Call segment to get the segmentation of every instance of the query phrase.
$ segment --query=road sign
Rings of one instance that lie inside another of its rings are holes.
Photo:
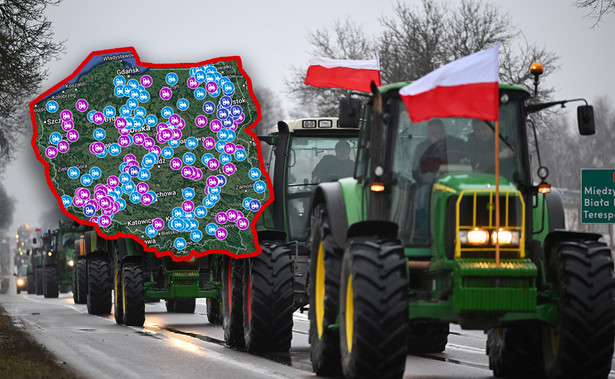
[[[615,223],[615,169],[581,169],[581,223],[588,224],[610,224]]]

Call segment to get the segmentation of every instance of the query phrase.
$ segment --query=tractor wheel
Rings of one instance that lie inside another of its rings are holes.
[[[415,321],[409,323],[408,337],[407,342],[407,350],[408,354],[415,354],[438,353],[443,352],[447,343],[449,331],[449,323],[433,322],[413,322]]]
[[[112,282],[111,275],[111,266],[108,261],[101,259],[90,259],[87,264],[87,280],[88,284],[87,305],[88,313],[96,315],[106,315],[111,313],[111,307],[112,303],[111,298]]]
[[[169,299],[165,300],[165,305],[167,312],[172,313],[176,312],[175,308],[175,304],[176,304],[174,299]]]
[[[350,378],[401,378],[405,369],[408,327],[408,311],[406,266],[402,248],[398,241],[368,239],[354,242],[347,246],[342,265],[340,297],[340,340],[342,368],[344,376]]]
[[[544,371],[542,357],[540,328],[537,326],[530,326],[520,325],[504,328],[490,329],[487,333],[487,343],[486,350],[489,357],[489,366],[493,371],[495,377],[539,377],[544,376]]]
[[[114,295],[113,299],[114,303],[114,318],[117,324],[123,324],[124,322],[123,302],[122,281],[122,263],[115,260],[114,263]]]
[[[43,274],[44,274],[43,270],[44,270],[43,266],[37,266],[36,270],[35,271],[35,287],[36,295],[43,295],[43,286],[44,278]]]
[[[285,245],[276,245],[271,241],[264,241],[260,243],[262,253],[249,259],[244,262],[243,285],[243,328],[246,349],[250,352],[285,352],[290,349],[292,334],[294,304],[293,299],[293,281],[292,262],[290,249]]]
[[[329,326],[335,324],[338,314],[338,310],[341,264],[341,251],[334,244],[326,208],[324,204],[319,204],[313,211],[311,223],[311,235],[308,244],[311,256],[310,260],[309,283],[309,311],[310,329],[309,333],[310,347],[310,355],[313,371],[319,376],[337,376],[341,374],[341,367],[339,342],[339,333],[335,330],[330,330]]]
[[[222,276],[221,274],[222,286],[223,316],[223,325],[225,342],[231,347],[240,348],[244,347],[243,326],[242,299],[243,259],[234,259],[224,255],[222,262]]]
[[[604,243],[589,241],[563,241],[555,245],[547,265],[547,277],[559,294],[558,324],[554,326],[544,326],[543,331],[543,349],[544,365],[547,376],[551,378],[605,378],[609,375],[614,350],[615,330],[615,309],[613,263],[610,249]]]
[[[32,274],[27,274],[27,293],[30,294],[35,294],[36,292],[36,285],[35,280],[33,272]]]
[[[75,278],[76,285],[73,290],[76,292],[75,304],[86,304],[87,302],[88,287],[87,274],[87,259],[83,258],[76,261],[75,270],[74,275],[75,273],[76,280]]]
[[[214,324],[222,324],[222,300],[214,298],[206,298],[207,310],[207,316],[209,323]]]
[[[192,298],[193,299],[175,299],[175,312],[180,313],[193,313],[195,312],[196,304],[196,299]]]
[[[143,273],[141,267],[137,264],[130,262],[122,264],[122,298],[123,320],[126,325],[131,326],[143,326],[145,319],[145,293],[143,281]]]
[[[44,274],[43,293],[45,298],[58,298],[58,274],[57,267],[53,266],[46,266],[44,269]]]

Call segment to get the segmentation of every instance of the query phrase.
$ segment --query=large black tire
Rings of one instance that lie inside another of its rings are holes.
[[[168,299],[166,300],[165,301],[165,305],[167,312],[171,313],[175,312],[175,304],[176,304],[174,299]]]
[[[58,298],[58,271],[56,266],[45,266],[44,271],[43,294],[45,298]]]
[[[44,271],[43,273],[44,267],[42,266],[37,266],[35,270],[35,287],[36,295],[43,295],[43,293]]]
[[[122,263],[115,259],[114,260],[114,293],[113,297],[114,307],[114,318],[117,324],[123,324],[124,322],[123,300],[122,283]]]
[[[221,299],[211,298],[206,298],[207,310],[207,316],[209,323],[214,324],[222,324],[222,309],[223,305]]]
[[[111,313],[111,309],[112,303],[111,299],[112,283],[111,264],[106,260],[94,258],[96,259],[90,259],[87,264],[88,280],[87,308],[89,314],[100,315],[106,315]]]
[[[495,377],[540,377],[544,376],[544,371],[541,347],[541,331],[539,325],[516,325],[508,327],[488,330],[487,335],[488,335],[486,349],[487,354],[489,357],[489,366],[493,371]]]
[[[555,244],[548,263],[547,277],[559,294],[559,324],[554,327],[546,326],[543,330],[543,352],[545,372],[549,378],[607,378],[610,372],[615,340],[615,311],[613,262],[610,249],[601,242],[566,241]]]
[[[408,326],[407,274],[403,249],[399,241],[381,240],[370,238],[363,241],[353,241],[347,246],[342,265],[340,297],[340,341],[343,375],[348,378],[401,378],[405,369]]]
[[[175,312],[180,313],[194,313],[196,308],[196,301],[195,297],[190,299],[175,299]]]
[[[244,348],[243,327],[242,298],[243,259],[234,259],[224,255],[222,262],[222,271],[221,275],[222,285],[223,317],[223,325],[225,342],[231,347],[240,348]]]
[[[75,266],[75,272],[74,272],[76,287],[72,290],[75,292],[74,299],[76,304],[86,304],[87,302],[88,287],[87,274],[87,260],[84,258],[77,260]]]
[[[415,354],[438,353],[443,352],[447,343],[449,331],[449,324],[440,322],[414,321],[409,323],[407,345],[407,350],[408,354]]]
[[[122,288],[123,302],[122,306],[123,310],[123,320],[126,325],[131,326],[143,326],[145,319],[145,295],[143,279],[143,273],[141,267],[137,264],[130,262],[122,264]]]
[[[285,352],[289,350],[291,345],[294,307],[293,296],[293,277],[291,252],[287,245],[277,245],[271,241],[260,242],[262,253],[249,259],[244,262],[243,285],[243,323],[245,346],[248,352]]]
[[[27,293],[30,294],[35,294],[36,292],[36,285],[34,275],[32,272],[31,274],[27,274]]]
[[[324,204],[320,204],[314,209],[311,220],[311,233],[308,245],[310,250],[309,293],[310,304],[308,313],[310,324],[309,338],[310,342],[310,355],[313,371],[319,376],[337,376],[341,374],[340,344],[338,331],[329,330],[329,326],[335,324],[338,314],[341,262],[342,251],[335,246],[331,232],[327,211]]]

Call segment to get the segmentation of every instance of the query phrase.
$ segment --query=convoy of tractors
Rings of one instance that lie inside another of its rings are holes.
[[[540,184],[534,181],[530,165],[530,148],[539,149],[534,124],[526,120],[533,113],[564,102],[537,103],[525,87],[499,84],[499,129],[491,123],[458,117],[412,123],[398,92],[407,82],[373,88],[370,97],[351,94],[341,99],[339,117],[281,121],[269,135],[259,137],[276,198],[255,224],[262,254],[239,260],[225,255],[209,255],[189,261],[173,261],[170,257],[158,258],[131,239],[102,239],[92,228],[66,222],[34,239],[28,251],[26,292],[52,297],[72,289],[75,304],[86,304],[89,314],[114,314],[117,324],[143,326],[146,302],[165,300],[167,312],[194,312],[196,298],[206,298],[208,322],[222,324],[227,345],[251,352],[286,352],[291,347],[293,312],[308,309],[310,353],[314,373],[324,376],[402,378],[408,354],[440,353],[446,349],[450,324],[486,332],[489,366],[497,377],[546,376],[550,378],[608,377],[615,338],[615,310],[613,261],[610,248],[600,241],[600,235],[565,230],[562,196],[547,184],[544,167],[539,163]],[[581,136],[595,133],[592,106],[578,107],[578,123]],[[498,139],[500,150],[496,182],[495,148],[488,145]],[[481,135],[488,135],[479,148],[473,145]],[[436,130],[445,135],[441,140],[431,140]]]

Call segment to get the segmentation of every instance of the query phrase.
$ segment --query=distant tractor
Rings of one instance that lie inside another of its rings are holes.
[[[312,196],[319,182],[332,181],[353,174],[358,135],[358,127],[340,125],[337,118],[310,118],[278,122],[276,131],[267,136],[259,136],[263,150],[269,150],[268,157],[263,153],[273,184],[274,200],[265,210],[257,224],[259,243],[263,253],[249,259],[233,259],[223,256],[222,271],[223,324],[226,343],[234,347],[245,347],[249,352],[288,351],[291,345],[293,316],[294,311],[308,305],[307,288],[308,253],[306,245]]]
[[[76,303],[86,303],[89,314],[110,314],[113,306],[116,323],[142,327],[145,320],[145,303],[165,299],[168,312],[194,313],[197,298],[207,298],[207,312],[209,323],[221,323],[220,263],[221,257],[217,255],[211,255],[187,261],[174,261],[168,256],[157,258],[154,253],[145,252],[140,244],[131,239],[120,238],[107,240],[97,235],[95,231],[89,230],[74,244],[77,252]]]
[[[526,122],[529,114],[567,101],[536,103],[524,87],[499,84],[499,136],[494,135],[494,124],[466,118],[442,118],[436,121],[412,123],[398,92],[407,82],[372,89],[374,95],[366,101],[347,97],[341,105],[340,124],[361,126],[354,176],[318,186],[311,207],[311,234],[307,244],[310,255],[309,290],[310,354],[314,371],[320,376],[343,375],[350,378],[403,377],[407,353],[431,353],[444,351],[451,322],[465,329],[487,330],[487,350],[490,368],[497,377],[546,375],[550,378],[606,378],[610,372],[615,336],[615,308],[612,251],[600,240],[600,235],[565,230],[562,198],[545,180],[548,172],[538,161],[541,183],[532,182],[528,136],[536,136],[534,124]],[[577,108],[580,134],[594,134],[593,109],[587,105]],[[496,191],[494,139],[499,138],[499,196]],[[478,132],[490,136],[481,144],[475,145]],[[437,131],[446,133],[435,142],[431,135]],[[499,205],[499,230],[496,211]],[[438,151],[436,159],[428,155]]]
[[[74,260],[73,256],[75,241],[80,238],[81,234],[85,231],[85,227],[69,221],[64,221],[60,220],[58,229],[50,230],[43,234],[42,241],[43,239],[43,293],[45,297],[58,297],[58,292],[66,293],[72,289]]]

